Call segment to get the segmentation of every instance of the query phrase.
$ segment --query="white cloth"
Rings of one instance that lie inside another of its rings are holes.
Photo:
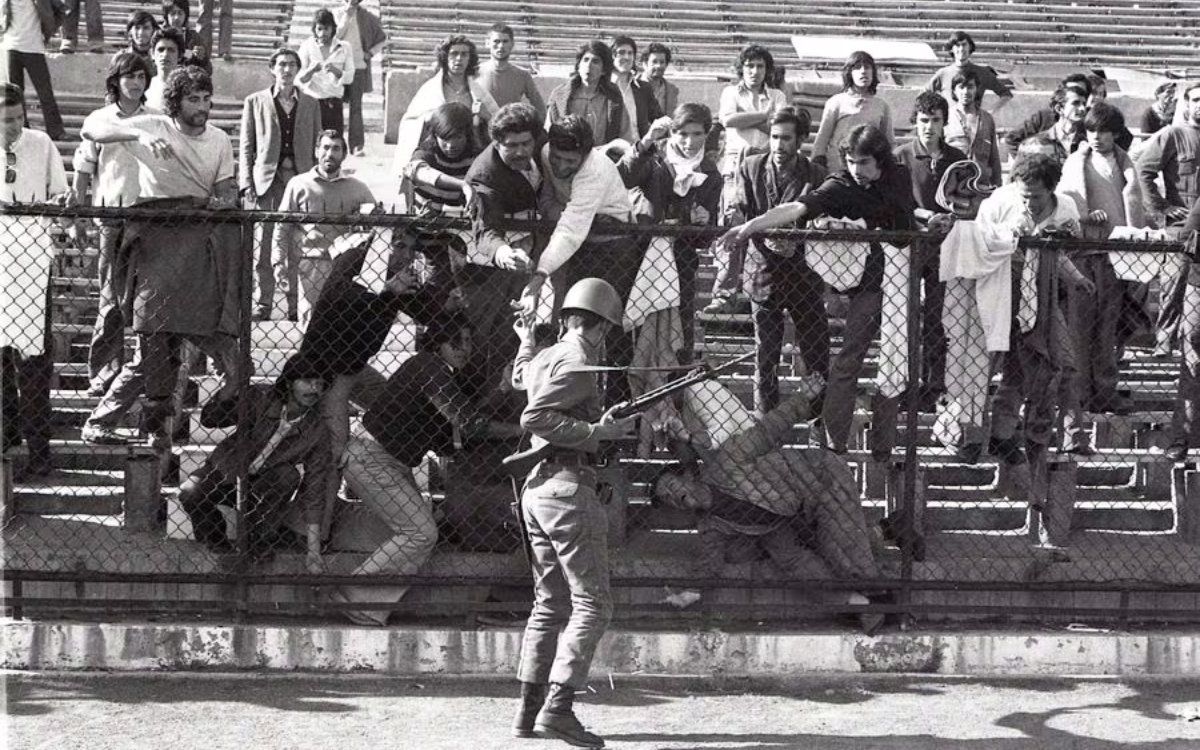
[[[680,303],[679,275],[671,237],[655,236],[651,240],[638,271],[625,306],[623,322],[625,330],[630,331],[642,325],[648,316],[654,313],[678,307]]]
[[[324,54],[320,45],[314,37],[303,41],[298,48],[301,71],[305,70],[315,63],[331,63],[343,70],[340,77],[321,69],[317,70],[306,82],[297,82],[301,91],[316,99],[342,98],[344,91],[344,87],[353,82],[355,69],[351,47],[347,42],[336,39],[332,41],[328,56]]]
[[[805,255],[807,264],[837,291],[844,291],[858,286],[862,278],[870,251],[870,244],[865,242],[847,242],[843,240],[808,240]],[[810,228],[821,230],[836,230],[841,229],[864,230],[868,227],[863,219],[851,220],[843,218],[818,217],[810,222]]]
[[[976,306],[989,351],[1008,351],[1011,330],[1011,307],[1012,303],[1011,266],[1012,254],[1016,248],[1016,242],[988,244],[977,221],[958,220],[941,243],[939,279],[944,282],[954,279],[975,280],[974,293]]]
[[[12,346],[27,356],[42,354],[44,349],[45,304],[51,265],[55,252],[47,221],[33,217],[0,216],[0,346]],[[20,138],[5,151],[15,154],[15,182],[0,185],[0,204],[16,202],[39,203],[68,190],[62,159],[50,138],[43,132],[23,129]]]
[[[879,364],[876,381],[880,394],[889,398],[900,396],[907,387],[909,282],[911,273],[911,248],[899,248],[885,242],[882,246],[884,257],[884,277],[881,285],[882,291]]]
[[[693,436],[707,435],[709,447],[717,448],[733,436],[741,433],[755,425],[756,421],[753,415],[734,394],[717,380],[706,380],[690,386],[684,392],[682,417],[688,433]]]
[[[693,189],[702,186],[710,176],[698,169],[706,154],[702,149],[695,155],[690,157],[684,154],[674,143],[668,142],[663,151],[664,161],[672,167],[675,175],[673,185],[673,191],[677,196],[684,197]]]
[[[400,123],[393,167],[394,174],[400,175],[404,168],[411,160],[413,154],[419,146],[426,123],[434,110],[446,103],[443,87],[444,72],[440,70],[419,88],[407,107]],[[480,110],[486,119],[494,116],[499,108],[492,97],[475,78],[468,78],[468,85],[473,102],[480,104]]]

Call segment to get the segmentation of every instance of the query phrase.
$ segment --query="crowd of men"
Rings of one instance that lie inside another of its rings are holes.
[[[444,533],[483,545],[528,545],[538,587],[522,660],[523,702],[513,732],[557,736],[587,748],[603,745],[573,717],[571,702],[611,611],[598,454],[602,443],[638,436],[635,422],[606,415],[604,408],[646,391],[694,362],[698,259],[711,248],[719,269],[707,315],[734,313],[748,296],[756,346],[753,413],[707,420],[678,400],[648,412],[641,435],[666,434],[682,463],[654,484],[659,500],[704,514],[704,572],[718,574],[726,548],[753,538],[782,568],[799,570],[795,539],[806,539],[839,577],[872,577],[876,569],[861,514],[846,467],[860,378],[870,348],[881,342],[868,446],[877,461],[891,456],[902,396],[918,388],[922,408],[938,412],[934,435],[966,463],[989,453],[1010,467],[1032,507],[1046,506],[1048,452],[1093,455],[1082,413],[1127,413],[1133,405],[1118,385],[1118,366],[1155,275],[1161,284],[1155,355],[1167,357],[1183,342],[1182,375],[1168,458],[1181,459],[1191,447],[1200,398],[1200,325],[1187,256],[1024,247],[1021,238],[1176,237],[1200,227],[1195,156],[1200,146],[1200,84],[1160,87],[1135,136],[1094,73],[1066,76],[1044,110],[1001,139],[992,116],[1013,94],[992,68],[972,62],[974,40],[958,31],[945,44],[954,62],[936,73],[906,113],[878,97],[879,69],[866,51],[851,55],[818,123],[787,99],[772,52],[754,43],[742,49],[716,107],[687,99],[666,77],[672,50],[623,36],[581,44],[568,80],[543,99],[530,73],[509,62],[515,33],[500,23],[488,33],[486,62],[471,39],[455,34],[437,48],[437,72],[416,92],[402,119],[394,165],[408,218],[388,230],[320,219],[372,212],[379,198],[342,166],[364,147],[361,94],[370,88],[370,62],[386,41],[379,20],[354,0],[314,13],[311,40],[270,55],[271,86],[244,99],[238,151],[212,123],[211,44],[188,27],[188,0],[165,0],[161,22],[144,10],[130,14],[127,49],[112,56],[104,83],[106,104],[85,119],[69,188],[54,143],[62,127],[34,51],[5,42],[20,80],[3,87],[4,202],[29,200],[175,210],[245,208],[303,214],[305,220],[258,224],[254,259],[240,257],[237,224],[107,218],[79,231],[99,247],[100,308],[89,352],[89,394],[99,398],[82,431],[87,443],[171,445],[192,366],[210,357],[224,384],[202,409],[202,424],[221,427],[248,413],[248,439],[227,438],[179,490],[196,539],[218,553],[232,548],[221,506],[233,503],[240,466],[248,467],[253,502],[244,517],[251,552],[267,555],[291,534],[319,573],[329,548],[367,552],[354,574],[415,573]],[[47,319],[50,243],[4,242],[4,309],[21,313],[4,331],[5,447],[27,440],[26,478],[50,472]],[[297,320],[304,339],[276,382],[242,391],[237,350],[243,262],[254,263],[253,321]],[[527,431],[547,450],[525,481],[519,535],[513,532],[494,445],[512,449]],[[329,593],[355,623],[382,624],[405,589],[345,586]],[[420,324],[416,353],[386,378],[371,366],[401,313]],[[446,478],[446,519],[441,527],[416,475],[429,452],[459,461]],[[777,376],[788,318],[806,377],[802,395],[783,398]],[[885,230],[878,240],[809,242],[763,232],[786,227]],[[908,383],[909,278],[918,276],[920,381]],[[47,134],[26,128],[23,70],[29,71],[43,103]],[[34,2],[14,0],[4,28],[41,36]],[[726,227],[716,242],[683,233],[631,232],[632,225]],[[810,419],[813,449],[785,449],[785,434],[796,419]],[[845,296],[841,347],[832,347],[827,295]],[[140,399],[142,438],[122,428]],[[712,467],[744,463],[738,483]],[[912,140],[898,143],[893,123],[910,122]],[[820,519],[806,537],[793,525],[805,515]],[[137,334],[132,358],[125,360],[125,329]],[[229,54],[223,2],[221,55]],[[995,368],[1004,374],[998,391],[988,389]],[[779,480],[803,490],[779,496]]]

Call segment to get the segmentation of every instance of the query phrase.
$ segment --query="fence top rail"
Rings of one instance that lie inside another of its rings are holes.
[[[468,219],[459,217],[430,217],[404,213],[383,213],[316,214],[224,208],[169,209],[142,207],[64,206],[47,204],[16,203],[0,206],[0,216],[21,217],[42,217],[59,220],[94,219],[114,221],[143,221],[167,224],[198,223],[232,224],[237,223],[311,223],[358,226],[364,229],[410,227],[424,230],[469,231],[473,225]],[[1181,230],[1170,229],[1164,238],[1107,240],[1051,237],[1023,237],[1019,245],[1024,248],[1076,251],[1134,250],[1148,253],[1187,252],[1189,243]],[[799,228],[770,230],[760,236],[797,241],[877,242],[901,245],[939,241],[946,235],[926,230],[907,231]],[[595,224],[591,232],[596,236],[669,236],[711,241],[722,236],[728,229],[722,227],[670,224],[626,223]],[[554,221],[504,221],[502,230],[553,233]]]

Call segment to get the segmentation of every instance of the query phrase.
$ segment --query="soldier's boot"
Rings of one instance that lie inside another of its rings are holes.
[[[534,731],[535,720],[545,701],[548,689],[547,684],[537,683],[521,682],[521,702],[513,722],[512,730],[513,736],[520,738],[536,738],[537,736]]]
[[[573,713],[574,689],[568,686],[553,682],[546,702],[537,715],[534,728],[537,735],[546,738],[558,739],[576,747],[587,748],[603,748],[605,744],[602,738],[586,730]]]

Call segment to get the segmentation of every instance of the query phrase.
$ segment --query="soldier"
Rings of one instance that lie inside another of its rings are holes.
[[[514,374],[521,373],[527,386],[528,404],[521,417],[521,426],[533,435],[534,447],[550,445],[552,452],[531,471],[520,500],[522,521],[526,530],[535,586],[534,604],[525,630],[518,676],[521,683],[521,703],[512,727],[515,737],[555,737],[578,747],[603,748],[603,739],[587,731],[573,713],[574,692],[585,685],[594,653],[611,617],[606,514],[598,498],[595,455],[603,442],[633,437],[636,418],[615,419],[601,412],[600,392],[596,377],[582,368],[598,365],[608,329],[622,324],[622,305],[616,290],[602,279],[588,278],[577,282],[565,295],[561,316],[563,329],[558,343],[534,355],[533,325],[523,326],[521,347],[514,363]]]

